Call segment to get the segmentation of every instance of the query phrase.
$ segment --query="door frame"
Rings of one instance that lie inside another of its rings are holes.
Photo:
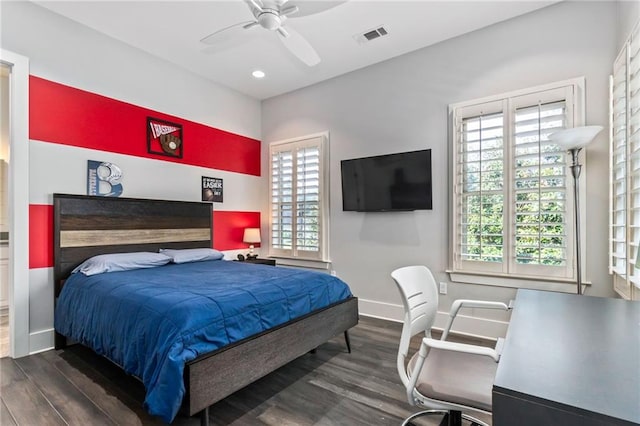
[[[9,316],[10,338],[10,357],[15,358],[29,355],[29,58],[0,48],[0,62],[11,66],[10,81],[10,125],[8,189],[9,214],[9,263],[8,267],[9,283]]]

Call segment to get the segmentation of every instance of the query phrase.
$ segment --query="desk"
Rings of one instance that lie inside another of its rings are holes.
[[[574,426],[633,425],[640,424],[640,302],[528,290],[519,290],[516,299],[504,347],[493,387],[493,426]]]

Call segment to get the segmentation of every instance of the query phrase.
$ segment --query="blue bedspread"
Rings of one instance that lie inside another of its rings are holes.
[[[340,280],[327,274],[295,269],[228,261],[208,261],[183,264],[171,264],[150,269],[105,273],[87,277],[80,273],[74,274],[66,281],[55,308],[55,330],[89,347],[120,365],[125,371],[140,378],[146,387],[145,407],[151,414],[160,416],[165,422],[172,422],[179,408],[184,395],[183,372],[185,363],[203,354],[250,336],[351,296],[348,286]]]

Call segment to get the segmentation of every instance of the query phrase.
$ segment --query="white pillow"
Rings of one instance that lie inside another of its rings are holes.
[[[223,258],[224,254],[217,250],[209,248],[196,248],[194,249],[160,249],[160,253],[170,257],[173,263],[184,263],[201,261],[212,260],[219,260]]]
[[[80,272],[88,276],[106,272],[124,271],[129,270],[145,268],[150,268],[164,265],[171,262],[171,258],[161,253],[147,252],[132,252],[130,253],[121,253],[98,255],[91,258],[85,261],[73,270],[72,273]]]

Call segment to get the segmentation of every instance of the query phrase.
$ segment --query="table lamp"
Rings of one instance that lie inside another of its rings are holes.
[[[583,126],[563,130],[549,134],[549,140],[565,150],[572,156],[572,162],[571,169],[574,181],[574,204],[576,247],[576,270],[577,294],[582,294],[581,258],[580,241],[579,186],[579,180],[582,165],[579,162],[578,156],[581,150],[592,141],[595,137],[603,128],[602,126]]]
[[[260,228],[245,228],[243,238],[243,242],[249,244],[249,254],[246,256],[250,258],[257,257],[257,255],[254,255],[254,244],[261,242],[260,232]]]

